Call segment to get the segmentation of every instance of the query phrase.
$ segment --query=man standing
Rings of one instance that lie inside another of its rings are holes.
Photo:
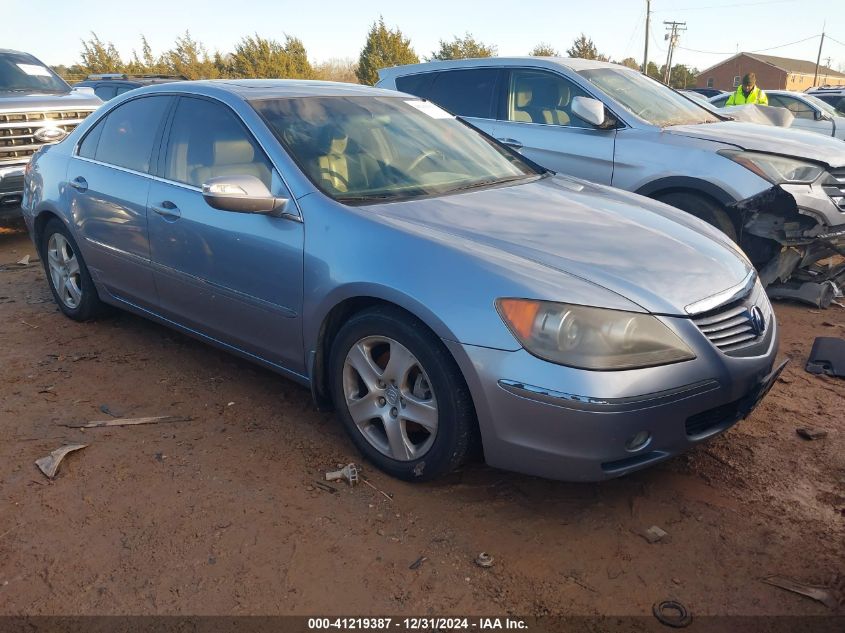
[[[765,93],[756,86],[756,74],[752,72],[744,75],[742,83],[732,95],[728,99],[725,106],[738,105],[753,104],[762,105],[768,105],[768,99]]]

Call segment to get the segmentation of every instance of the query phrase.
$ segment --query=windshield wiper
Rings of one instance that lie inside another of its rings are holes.
[[[525,175],[495,179],[488,179],[454,188],[444,193],[450,193],[469,190],[489,186],[508,183],[526,179],[531,177],[531,175],[527,174]]]

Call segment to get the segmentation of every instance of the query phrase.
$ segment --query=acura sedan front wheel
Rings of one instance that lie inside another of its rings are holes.
[[[440,340],[421,323],[399,310],[387,307],[377,307],[355,315],[341,328],[332,347],[329,367],[332,395],[340,419],[357,448],[372,462],[391,475],[406,480],[430,480],[451,471],[464,461],[469,451],[475,426],[474,411],[466,384],[455,362]]]
[[[41,253],[51,290],[56,302],[63,313],[74,320],[85,321],[101,313],[105,306],[100,301],[92,280],[74,239],[65,225],[59,219],[51,219],[45,227],[42,236]]]

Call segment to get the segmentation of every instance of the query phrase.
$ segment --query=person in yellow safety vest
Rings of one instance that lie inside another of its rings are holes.
[[[756,77],[755,73],[747,73],[743,78],[742,83],[732,95],[727,99],[726,106],[751,104],[764,105],[768,105],[768,99],[766,93],[756,86]]]

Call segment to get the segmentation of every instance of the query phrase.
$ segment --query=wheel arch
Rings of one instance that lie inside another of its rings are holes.
[[[44,207],[36,213],[32,221],[32,237],[37,249],[40,251],[43,238],[43,231],[47,224],[53,219],[58,219],[69,231],[71,229],[63,215],[56,210],[50,207]]]
[[[735,198],[719,186],[707,181],[697,178],[685,176],[670,176],[647,183],[634,192],[640,195],[655,198],[667,193],[680,192],[702,195],[710,198],[725,207],[736,202]]]
[[[319,325],[310,336],[306,335],[307,356],[306,360],[314,404],[321,410],[331,410],[333,406],[329,392],[328,381],[328,360],[332,344],[344,323],[355,314],[372,307],[383,306],[397,309],[423,324],[433,335],[440,339],[455,340],[451,330],[429,310],[410,297],[396,292],[380,292],[376,289],[370,288],[366,291],[355,292],[352,286],[331,301],[327,301],[326,309],[320,311]],[[463,375],[463,369],[458,361],[447,347],[447,351]]]

